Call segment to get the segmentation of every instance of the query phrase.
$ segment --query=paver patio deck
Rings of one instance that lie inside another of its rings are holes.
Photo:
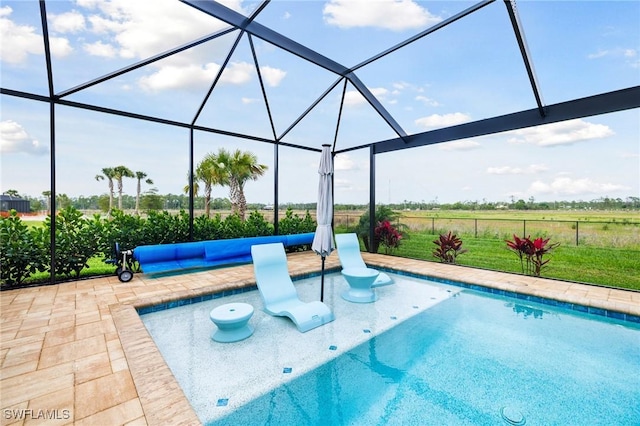
[[[4,291],[0,293],[0,354],[1,376],[0,386],[1,424],[156,425],[198,425],[199,421],[138,316],[135,308],[232,289],[254,284],[252,264],[154,279],[138,273],[129,283],[122,283],[115,277],[82,280],[55,285]],[[640,316],[640,292],[613,289],[568,282],[523,276],[374,254],[362,253],[368,264],[539,296]],[[320,270],[320,259],[314,252],[289,254],[289,270],[293,276]],[[338,255],[327,257],[327,270],[339,268]]]

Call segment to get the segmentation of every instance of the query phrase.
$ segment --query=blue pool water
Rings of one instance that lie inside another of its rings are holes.
[[[209,394],[208,408],[200,410],[194,405],[204,423],[214,425],[423,425],[427,424],[474,425],[526,424],[533,425],[640,425],[640,325],[469,290],[461,290],[411,277],[395,276],[397,283],[387,294],[379,290],[380,302],[365,305],[343,304],[339,297],[329,298],[337,313],[344,308],[344,313],[368,309],[365,316],[376,323],[393,317],[398,324],[376,330],[356,345],[341,352],[332,347],[335,356],[319,361],[306,370],[298,366],[307,356],[280,364],[275,362],[293,347],[273,356],[274,347],[256,346],[250,349],[252,337],[235,348],[207,343],[209,354],[223,352],[223,359],[210,369],[226,369],[226,378],[245,373],[237,370],[241,358],[234,358],[233,351],[245,347],[254,353],[253,368],[260,364],[292,365],[303,373],[294,376],[278,371],[280,379],[231,410],[216,413],[216,406],[227,404],[217,389],[226,380],[224,375],[205,390],[187,383],[194,370],[174,365],[159,342],[160,349],[187,394],[201,392]],[[412,306],[407,305],[407,315],[400,317],[386,313],[383,301],[411,293]],[[333,334],[360,318],[355,316],[352,322],[317,331],[322,346],[331,341],[339,341],[341,349],[347,345]],[[288,338],[299,339],[298,345],[312,346],[313,336],[293,332]],[[155,318],[143,319],[155,340],[159,326],[154,326]],[[332,276],[329,282],[337,292],[343,284],[340,276]],[[257,327],[269,327],[273,317],[258,318]],[[192,355],[178,363],[198,362]],[[203,322],[193,310],[186,316]],[[171,326],[186,321],[173,317]],[[243,386],[253,387],[250,375]],[[421,300],[420,292],[427,292],[430,296]],[[258,311],[261,302],[252,301]],[[307,280],[310,288],[316,278]],[[250,298],[253,292],[238,297]],[[203,308],[207,315],[212,305]],[[427,299],[435,302],[424,307]]]

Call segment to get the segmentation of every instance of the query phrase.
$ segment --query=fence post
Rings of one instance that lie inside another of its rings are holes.
[[[580,245],[579,244],[579,223],[580,222],[576,221],[576,246]]]
[[[432,216],[432,234],[435,234],[435,228],[434,224],[435,220]]]
[[[478,218],[474,219],[474,235],[476,239],[477,237],[477,219]]]
[[[526,220],[523,220],[523,238],[526,238]]]

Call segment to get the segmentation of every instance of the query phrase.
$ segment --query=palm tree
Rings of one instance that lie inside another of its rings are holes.
[[[43,191],[42,194],[46,199],[47,213],[49,216],[51,213],[51,191],[47,190],[45,191]]]
[[[200,188],[197,179],[194,174],[194,180],[193,184],[194,190],[194,197],[197,197]],[[184,194],[189,194],[190,184],[189,185],[190,180],[190,176],[191,177],[189,173],[187,173],[187,185],[184,186],[183,190]]]
[[[114,173],[113,178],[117,181],[118,187],[118,209],[122,211],[122,204],[123,182],[123,178],[127,177],[131,178],[135,177],[134,173],[128,168],[124,166],[118,166],[113,169]]]
[[[230,188],[230,197],[232,204],[232,212],[237,213],[244,221],[246,209],[246,198],[244,194],[244,187],[247,181],[252,180],[256,180],[265,173],[268,168],[265,164],[258,164],[258,160],[256,155],[248,151],[241,151],[238,149],[232,153],[229,157],[227,165],[228,173],[228,180]]]
[[[239,150],[230,152],[221,147],[217,153],[208,153],[196,168],[194,176],[194,195],[198,192],[198,181],[204,183],[205,213],[209,218],[210,210],[211,191],[214,185],[229,186],[230,190],[230,198],[232,205],[232,212],[238,214],[244,221],[246,209],[246,199],[244,193],[244,186],[248,180],[254,180],[263,175],[267,169],[266,165],[258,164],[256,155],[248,151],[243,152]],[[184,189],[185,193],[189,193],[189,184]]]
[[[194,176],[194,196],[198,193],[199,187],[198,182],[202,182],[204,185],[205,211],[206,216],[210,218],[210,209],[211,193],[213,186],[220,185],[224,185],[228,184],[228,175],[226,163],[220,159],[221,152],[224,158],[229,155],[224,149],[220,149],[219,154],[207,154],[196,168]],[[189,193],[189,185],[186,185],[184,189],[185,193]]]
[[[146,173],[140,171],[136,171],[135,176],[137,180],[136,205],[135,206],[135,214],[139,214],[140,201],[141,189],[141,181],[148,176],[147,175]],[[145,182],[146,183],[150,185],[153,185],[153,181],[150,179],[146,179]]]
[[[107,179],[108,183],[109,191],[109,207],[108,212],[110,213],[113,208],[114,189],[114,185],[113,180],[115,176],[115,172],[113,168],[103,168],[102,173],[95,176],[95,180],[99,181]]]

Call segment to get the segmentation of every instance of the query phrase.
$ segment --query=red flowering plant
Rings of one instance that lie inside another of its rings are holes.
[[[401,232],[396,229],[387,219],[378,223],[374,230],[374,236],[380,243],[384,248],[385,254],[389,254],[395,249],[399,247],[402,236]]]
[[[438,239],[432,242],[438,247],[432,253],[434,257],[438,258],[441,262],[455,264],[457,256],[468,251],[468,250],[462,248],[463,241],[449,230],[448,234],[440,234]]]
[[[544,259],[544,256],[551,253],[560,243],[549,244],[550,238],[543,239],[542,237],[531,240],[530,236],[522,238],[517,237],[514,233],[512,241],[506,240],[507,248],[517,254],[521,262],[522,274],[526,273],[533,276],[539,277],[544,266],[545,267],[551,259]]]

